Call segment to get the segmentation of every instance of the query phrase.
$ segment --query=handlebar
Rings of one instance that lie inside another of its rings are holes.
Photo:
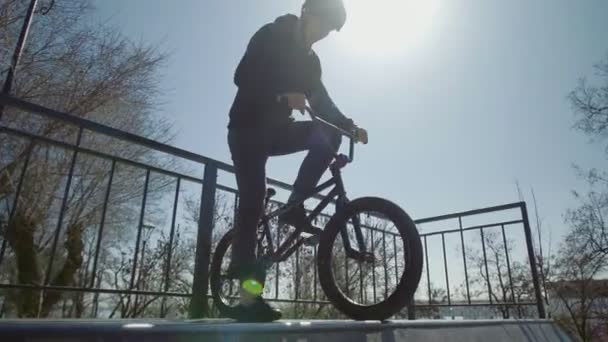
[[[335,130],[341,134],[345,136],[350,140],[349,146],[348,163],[352,162],[354,159],[354,150],[356,138],[353,132],[350,132],[339,127],[325,120],[317,115],[313,109],[306,105],[306,110],[314,121],[320,122],[325,125]]]

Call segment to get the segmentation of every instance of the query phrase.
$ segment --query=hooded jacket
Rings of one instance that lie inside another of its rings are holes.
[[[247,127],[274,128],[293,121],[292,112],[286,103],[278,100],[278,96],[290,92],[305,93],[311,106],[319,116],[343,129],[351,129],[352,121],[344,116],[329,97],[328,93],[321,80],[321,67],[319,59],[315,52],[298,44],[296,32],[298,23],[298,16],[288,14],[277,18],[274,22],[263,26],[252,37],[234,75],[234,82],[237,86],[238,90],[230,110],[229,128]]]

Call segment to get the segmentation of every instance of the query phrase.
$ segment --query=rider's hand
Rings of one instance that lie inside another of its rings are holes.
[[[354,130],[355,136],[356,141],[365,144],[369,143],[368,142],[368,134],[367,130],[359,127],[355,126]]]
[[[282,95],[282,96],[285,100],[288,106],[292,109],[298,110],[303,114],[304,114],[307,104],[307,98],[305,94],[301,93],[287,93]]]

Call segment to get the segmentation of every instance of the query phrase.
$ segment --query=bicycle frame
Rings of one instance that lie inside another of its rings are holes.
[[[260,223],[264,227],[261,231],[262,235],[258,240],[258,250],[260,250],[262,240],[266,240],[270,253],[264,256],[272,263],[285,261],[303,244],[312,238],[318,237],[322,232],[322,228],[314,227],[312,223],[332,201],[335,201],[337,214],[349,202],[346,193],[340,170],[354,159],[354,138],[351,134],[319,118],[308,108],[313,119],[332,127],[350,138],[350,145],[349,156],[337,155],[335,160],[330,166],[332,177],[327,181],[319,185],[309,194],[298,200],[288,204],[263,216]],[[275,249],[269,225],[270,220],[290,210],[332,186],[331,190],[307,216],[307,227],[297,227],[284,242]],[[358,250],[352,248],[345,225],[340,231],[341,236],[347,257],[360,261],[365,261],[369,259],[358,215],[352,218]],[[310,233],[312,237],[301,237],[302,232]],[[266,199],[266,207],[270,199]]]

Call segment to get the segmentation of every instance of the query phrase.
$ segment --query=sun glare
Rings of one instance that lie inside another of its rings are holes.
[[[348,20],[342,31],[337,34],[339,40],[355,49],[382,56],[394,55],[416,46],[424,41],[432,27],[439,4],[439,0],[348,0],[346,4],[348,12]]]

